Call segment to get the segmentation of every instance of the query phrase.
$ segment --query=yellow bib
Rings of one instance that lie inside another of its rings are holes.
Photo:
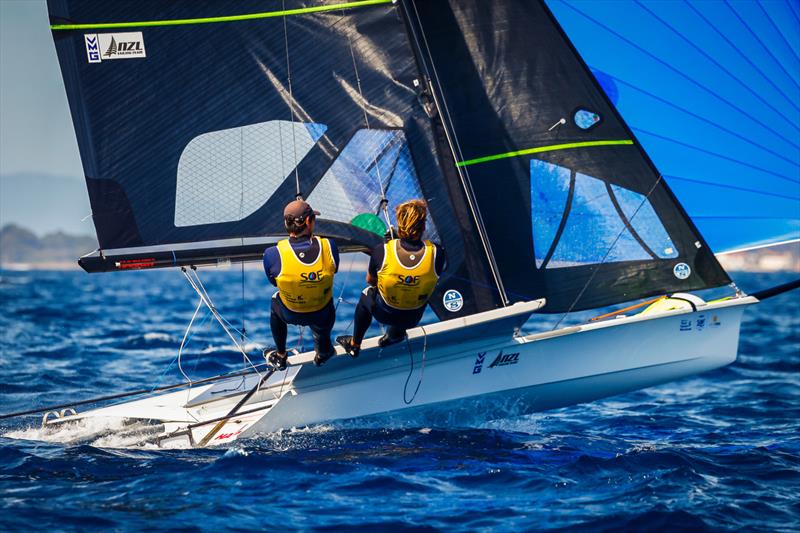
[[[425,305],[435,288],[438,278],[435,269],[435,246],[428,241],[424,242],[424,249],[418,252],[423,254],[415,266],[407,267],[400,262],[397,252],[397,248],[400,244],[398,239],[394,239],[385,244],[384,261],[382,266],[378,273],[378,290],[385,303],[393,308],[404,310],[419,309]]]
[[[280,297],[285,306],[291,311],[305,313],[317,311],[326,306],[332,297],[333,279],[336,267],[332,254],[329,241],[324,238],[315,237],[319,243],[320,249],[319,255],[313,263],[305,263],[298,257],[287,239],[279,241],[277,245],[281,261],[281,270],[276,279]]]

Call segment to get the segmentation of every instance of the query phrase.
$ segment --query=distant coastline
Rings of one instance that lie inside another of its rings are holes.
[[[77,263],[77,259],[83,255],[97,249],[97,240],[93,237],[82,235],[73,235],[62,232],[53,232],[40,237],[30,230],[14,224],[9,224],[0,228],[0,268],[11,270],[75,270],[80,268]]]
[[[83,235],[74,235],[62,232],[49,233],[39,238],[32,230],[13,224],[9,224],[0,228],[0,268],[8,270],[76,270],[80,268],[76,260],[81,256],[98,248],[96,238]],[[783,245],[718,256],[719,261],[727,271],[762,272],[800,272],[800,243],[795,242]],[[365,269],[366,256],[360,256],[342,261],[341,270]],[[261,269],[260,265],[256,263],[246,265],[246,269]]]

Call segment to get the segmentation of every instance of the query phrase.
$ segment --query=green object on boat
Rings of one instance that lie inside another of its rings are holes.
[[[385,223],[376,215],[369,213],[363,213],[354,217],[350,222],[351,225],[374,233],[383,237],[387,229]]]

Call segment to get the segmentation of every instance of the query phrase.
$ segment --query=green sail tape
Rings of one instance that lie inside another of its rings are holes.
[[[560,144],[538,147],[481,157],[465,161],[457,162],[457,166],[462,167],[502,159],[533,154],[560,150],[599,146],[630,145],[634,144],[632,140],[601,140],[597,141],[590,141]]]
[[[125,28],[167,26],[219,23],[261,19],[296,15],[309,14],[383,4],[390,4],[393,0],[360,0],[358,1],[286,10],[239,15],[204,18],[130,22],[75,24],[58,24],[49,26],[54,31]]]

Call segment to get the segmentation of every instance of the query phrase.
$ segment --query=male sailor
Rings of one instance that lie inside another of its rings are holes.
[[[286,346],[288,324],[308,326],[312,332],[316,354],[314,360],[315,365],[320,366],[336,353],[330,337],[335,321],[335,310],[332,298],[333,278],[338,269],[339,256],[336,244],[329,239],[314,236],[315,217],[320,214],[306,202],[298,199],[287,204],[284,210],[284,223],[290,238],[279,241],[277,245],[266,250],[263,259],[265,271],[270,282],[279,289],[272,297],[270,325],[276,349],[268,354],[269,362],[281,370],[286,368],[288,356]]]
[[[379,346],[384,347],[403,340],[407,329],[415,327],[422,318],[426,305],[446,264],[444,249],[440,245],[421,240],[426,227],[427,209],[424,200],[410,200],[396,207],[397,231],[399,238],[394,238],[372,250],[366,280],[369,285],[363,292],[355,311],[353,336],[339,336],[337,340],[353,358],[358,356],[363,338],[374,317],[381,323],[388,326],[388,330],[379,340]]]

